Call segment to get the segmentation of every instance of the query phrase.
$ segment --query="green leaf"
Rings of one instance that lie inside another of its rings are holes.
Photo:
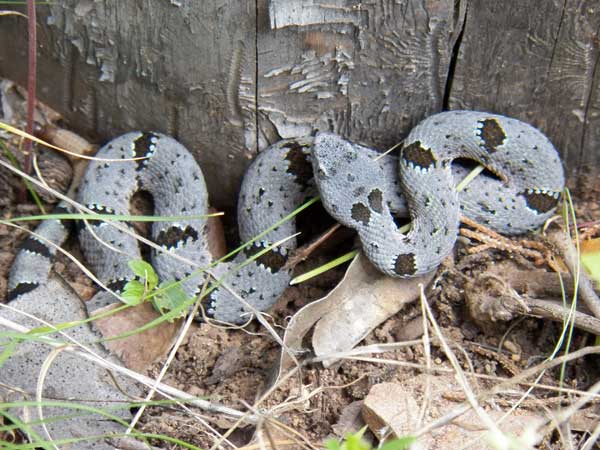
[[[4,363],[7,359],[8,359],[14,354],[16,349],[19,342],[17,339],[10,341],[9,343],[5,345],[1,354],[0,355],[0,368]]]
[[[121,295],[124,303],[128,305],[133,306],[137,305],[143,302],[146,293],[146,289],[144,284],[137,280],[131,280],[125,285],[123,293]]]
[[[141,278],[147,280],[148,290],[154,289],[158,284],[158,276],[155,271],[153,267],[148,263],[142,260],[132,260],[128,262],[129,266],[136,275]]]
[[[25,334],[30,335],[40,335],[47,334],[59,331],[66,328],[70,328],[79,325],[80,321],[72,321],[68,322],[65,322],[51,326],[43,326],[32,328]]]
[[[362,438],[367,430],[368,428],[367,424],[360,429],[360,430],[353,434],[355,436],[358,438]]]
[[[371,448],[370,444],[363,440],[361,436],[364,433],[360,431],[355,434],[350,434],[346,437],[346,441],[344,445],[347,450],[370,450]]]
[[[354,258],[358,253],[358,251],[354,250],[314,269],[300,275],[294,278],[290,281],[290,285],[300,284],[325,272]]]
[[[411,436],[407,436],[402,438],[389,441],[382,445],[378,450],[403,450],[408,449],[410,445],[416,442],[416,438]]]
[[[354,433],[350,433],[345,435],[344,439],[341,443],[334,439],[330,439],[325,442],[325,448],[328,450],[372,450],[372,446],[367,442],[362,439],[362,437],[367,430],[367,426],[365,426],[358,431]]]
[[[330,439],[325,442],[325,448],[328,450],[341,450],[341,446],[339,442],[335,439]]]
[[[174,281],[165,281],[160,284],[159,289],[152,298],[152,302],[155,308],[159,312],[162,314],[177,309],[190,300],[180,284]],[[185,314],[185,310],[182,310],[179,317]],[[176,319],[176,317],[169,320],[172,321]]]

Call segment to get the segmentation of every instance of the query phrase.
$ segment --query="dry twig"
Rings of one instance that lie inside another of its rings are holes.
[[[481,252],[492,248],[510,253],[519,254],[526,258],[533,260],[534,264],[539,266],[545,263],[555,269],[555,264],[551,256],[551,250],[542,243],[536,241],[525,239],[516,241],[507,237],[503,236],[488,228],[462,215],[461,222],[475,230],[471,230],[463,227],[460,228],[460,234],[468,238],[476,240],[482,243],[482,244],[469,248],[468,253],[473,254]]]

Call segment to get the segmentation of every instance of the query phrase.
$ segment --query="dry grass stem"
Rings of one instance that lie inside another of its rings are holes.
[[[256,423],[258,419],[250,414],[235,410],[231,408],[203,400],[195,397],[185,392],[167,385],[160,383],[156,387],[157,392],[169,399],[176,399],[209,412],[219,414],[223,414],[230,417],[238,419],[247,423]],[[104,368],[121,374],[145,385],[150,388],[155,384],[155,380],[146,376],[102,358],[90,349],[79,343],[65,347],[63,342],[59,342],[49,338],[41,338],[45,343],[52,347],[64,347],[64,351],[68,351],[78,356],[95,363]],[[30,328],[25,327],[1,317],[0,318],[0,325],[7,328],[20,333],[26,334],[31,332]],[[47,327],[53,327],[52,325],[36,317],[31,317]],[[5,308],[9,308],[19,313],[23,312],[15,310],[6,305],[0,305]],[[82,348],[85,350],[78,350]]]

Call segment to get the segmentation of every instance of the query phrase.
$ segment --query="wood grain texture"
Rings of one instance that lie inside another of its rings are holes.
[[[457,55],[448,104],[450,109],[471,108],[511,115],[533,124],[547,134],[560,151],[573,180],[578,179],[582,184],[588,177],[597,177],[600,172],[598,165],[600,158],[600,71],[598,65],[600,50],[600,3],[596,1],[556,0],[539,2],[514,0],[491,2],[483,0],[469,0],[464,32]]]
[[[244,123],[254,123],[255,100],[254,95],[256,8],[249,2],[173,2],[158,0],[122,1],[63,0],[39,7],[39,97],[63,113],[68,124],[78,131],[104,141],[121,133],[135,129],[156,130],[174,135],[194,152],[206,173],[212,199],[216,205],[232,204],[241,177],[251,155],[246,149],[246,136],[253,131],[244,129]],[[16,45],[0,46],[0,74],[22,83],[26,78],[26,36],[23,19],[9,16],[1,19],[0,40],[10,39]]]
[[[173,134],[195,153],[207,177],[211,197],[218,208],[232,208],[242,173],[255,153],[281,138],[330,130],[361,143],[384,149],[400,141],[419,120],[442,109],[472,108],[507,114],[535,124],[547,133],[560,150],[571,174],[581,180],[600,174],[600,91],[599,48],[600,6],[597,0],[508,0],[501,2],[478,0],[261,0],[246,2],[215,0],[196,2],[149,0],[118,2],[103,0],[63,0],[39,7],[39,96],[64,114],[70,127],[103,141],[130,129],[152,129]],[[0,75],[22,82],[27,78],[25,21],[20,17],[0,17],[0,40],[15,44],[0,46]]]
[[[463,7],[455,8],[454,1],[383,1],[371,2],[337,1],[271,0],[268,11],[259,9],[259,18],[268,13],[271,28],[258,33],[258,92],[259,124],[262,134],[289,137],[317,130],[330,130],[359,142],[385,148],[397,143],[420,118],[442,109],[452,49],[462,25]]]

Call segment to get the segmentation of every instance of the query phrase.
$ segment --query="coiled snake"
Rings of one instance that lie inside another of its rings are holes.
[[[386,157],[376,160],[378,153],[329,133],[278,142],[259,154],[245,174],[238,201],[238,221],[242,243],[250,240],[293,211],[316,185],[326,210],[338,221],[358,231],[363,251],[379,270],[393,277],[411,277],[434,270],[451,251],[457,237],[460,214],[479,221],[502,233],[515,234],[537,228],[553,214],[564,186],[563,168],[555,148],[543,134],[526,123],[499,115],[470,111],[452,111],[433,115],[416,126],[405,140],[399,158]],[[128,214],[131,197],[138,190],[146,190],[153,196],[155,214],[161,216],[201,215],[207,212],[208,197],[203,175],[191,154],[175,140],[159,133],[133,132],[116,138],[100,149],[98,156],[109,160],[144,156],[143,160],[109,163],[93,160],[79,189],[78,201],[94,211],[106,214]],[[182,285],[189,295],[198,293],[204,275],[189,277],[198,267],[207,267],[211,261],[206,240],[206,220],[198,219],[154,223],[151,239],[165,250],[152,253],[152,265],[163,279],[185,280]],[[98,278],[118,293],[133,275],[127,265],[130,260],[141,258],[138,243],[133,237],[105,222],[91,221],[90,226],[81,228],[79,238],[87,262]],[[291,239],[227,277],[224,282],[256,309],[264,311],[274,303],[289,283],[291,273],[283,267],[297,242]],[[12,268],[9,283],[9,298],[38,294],[50,271],[54,249],[42,240],[31,237],[26,240]],[[240,323],[248,319],[246,308],[227,288],[219,287],[203,300],[207,316],[226,322]],[[215,276],[225,276],[230,270],[273,243],[295,233],[295,223],[291,219],[245,248],[233,261],[216,265]],[[479,175],[459,196],[455,188],[455,179],[465,171],[451,165],[456,158],[468,158],[479,162],[496,176]],[[57,220],[47,220],[39,226],[37,233],[57,245],[62,244],[67,234],[65,225]],[[412,220],[412,229],[407,235],[399,232],[391,214],[404,215],[408,212]],[[102,291],[92,300],[97,306],[110,301],[110,295]],[[173,253],[192,263],[172,258]],[[117,250],[98,242],[98,238]]]

